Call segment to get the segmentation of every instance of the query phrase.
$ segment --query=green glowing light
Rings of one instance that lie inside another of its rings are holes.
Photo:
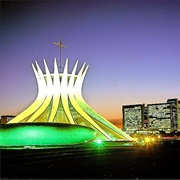
[[[100,140],[95,141],[98,143],[96,144],[101,144],[103,142]]]
[[[65,124],[55,123],[13,123],[15,124],[10,124],[0,125],[0,147],[7,147],[12,146],[10,147],[27,146],[50,146],[65,145],[69,145],[76,144],[84,142],[91,140],[95,138],[96,134],[95,130],[87,127],[76,125]]]

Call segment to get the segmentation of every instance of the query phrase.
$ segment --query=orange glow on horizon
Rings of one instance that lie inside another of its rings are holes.
[[[122,119],[109,119],[109,121],[117,127],[120,128],[122,128]]]

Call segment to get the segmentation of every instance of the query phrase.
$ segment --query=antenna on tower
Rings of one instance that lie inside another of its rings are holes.
[[[60,36],[60,42],[55,42],[53,43],[60,47],[59,60],[60,58],[60,68],[59,66],[60,70],[60,74],[61,72],[61,68],[62,54],[62,48],[68,48],[62,44],[62,41]]]

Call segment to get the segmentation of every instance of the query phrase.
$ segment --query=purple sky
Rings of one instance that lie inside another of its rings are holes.
[[[89,66],[89,68],[83,84],[83,96],[87,103],[96,111],[108,120],[115,119],[120,120],[122,117],[122,105],[137,104],[145,104],[165,102],[170,98],[180,98],[180,0],[64,0],[56,1],[17,1],[1,2],[1,9],[0,58],[1,62],[0,69],[0,115],[16,115],[25,109],[35,100],[37,93],[37,86],[35,77],[31,65],[36,59],[43,70],[43,58],[45,58],[51,71],[53,71],[53,60],[55,57],[59,58],[59,48],[52,42],[57,42],[61,36],[63,44],[68,47],[62,51],[62,64],[64,65],[65,58],[69,58],[70,65],[69,68],[70,73],[77,59],[79,62],[79,69],[85,61]]]

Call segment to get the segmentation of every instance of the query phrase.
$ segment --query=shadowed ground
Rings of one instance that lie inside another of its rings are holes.
[[[179,157],[180,149],[180,141],[166,141],[168,142],[159,143],[155,145],[132,147],[131,146],[127,147],[112,146],[112,144],[103,146],[104,145],[97,145],[93,144],[62,148],[45,150],[46,149],[24,150],[1,150],[1,178],[26,179],[32,178],[33,179],[86,179],[84,178],[93,179],[136,179],[134,178],[143,179],[180,179],[179,169],[180,155]]]

